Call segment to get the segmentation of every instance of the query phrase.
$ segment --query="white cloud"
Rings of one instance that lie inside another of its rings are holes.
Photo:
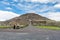
[[[60,12],[47,12],[49,13],[41,14],[41,15],[53,20],[60,21]]]
[[[36,11],[32,10],[28,10],[30,11],[26,11],[26,13],[36,13]]]
[[[16,2],[19,0],[14,0]]]
[[[19,15],[12,12],[5,11],[1,11],[0,9],[0,21],[3,21],[8,20],[15,17],[19,16]]]
[[[57,0],[25,0],[28,2],[37,2],[44,3],[53,2],[53,3]]]
[[[12,8],[8,7],[5,8],[8,10],[12,10]]]
[[[17,5],[13,4],[13,6],[14,6],[21,10],[29,10],[33,8],[34,7],[36,7],[30,4],[28,6],[27,4],[25,5],[18,3]]]
[[[13,0],[14,2],[18,2],[18,0]]]
[[[10,3],[5,1],[2,1],[3,4],[10,5]]]
[[[57,4],[53,7],[57,8],[60,8],[60,4]]]
[[[30,0],[33,2],[40,2],[45,3],[43,2],[48,2],[48,0]]]

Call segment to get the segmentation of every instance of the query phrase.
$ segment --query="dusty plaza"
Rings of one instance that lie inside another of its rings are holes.
[[[26,28],[22,30],[23,29],[0,29],[0,40],[60,40],[60,31],[57,30],[53,31],[55,30],[42,29],[37,29],[34,27],[30,25],[31,26],[29,26]],[[32,32],[32,30],[33,30],[33,31]]]

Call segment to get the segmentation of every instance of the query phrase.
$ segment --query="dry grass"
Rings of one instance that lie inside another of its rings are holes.
[[[60,27],[52,26],[36,26],[39,28],[47,29],[56,30],[60,30]]]

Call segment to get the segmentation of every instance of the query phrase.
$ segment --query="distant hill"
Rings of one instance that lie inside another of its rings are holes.
[[[25,14],[24,14],[18,17],[16,17],[12,19],[6,21],[1,24],[4,25],[2,24],[7,25],[12,25],[16,24],[21,25],[26,25],[30,23],[29,19],[30,20],[33,21],[40,20],[38,22],[42,20],[45,21],[46,21],[50,20],[51,22],[51,20],[47,18],[37,14],[33,13],[27,13]]]

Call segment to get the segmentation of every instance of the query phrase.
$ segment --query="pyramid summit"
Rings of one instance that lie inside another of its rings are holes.
[[[24,14],[20,16],[19,17],[23,19],[27,19],[36,20],[48,20],[48,18],[46,18],[40,15],[33,13],[28,13]]]

